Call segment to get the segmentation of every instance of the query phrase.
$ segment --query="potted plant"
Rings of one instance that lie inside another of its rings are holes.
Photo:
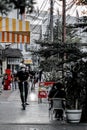
[[[86,84],[85,71],[85,65],[83,61],[82,60],[76,63],[72,66],[71,66],[70,70],[70,74],[67,78],[66,76],[66,109],[67,121],[69,122],[76,123],[80,122],[81,114],[83,105],[84,105],[85,94],[86,94],[85,88]]]

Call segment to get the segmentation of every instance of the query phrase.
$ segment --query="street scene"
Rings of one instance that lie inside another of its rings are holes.
[[[26,108],[26,110],[22,110],[22,108],[20,98],[19,90],[17,89],[13,91],[14,90],[2,91],[2,93],[0,95],[0,129],[3,130],[18,130],[22,129],[29,130],[55,130],[60,129],[58,130],[69,129],[73,130],[77,129],[81,130],[83,129],[87,129],[87,125],[85,124],[70,124],[65,121],[59,121],[54,118],[54,120],[50,120],[49,115],[49,105],[47,101],[48,100],[43,100],[42,103],[38,103],[38,98],[37,94],[38,88],[38,84],[36,84],[35,90],[30,92],[29,91],[28,100],[29,105]]]
[[[2,124],[40,124],[38,123],[43,124],[49,124],[50,122],[48,114],[48,104],[47,102],[43,104],[38,104],[38,98],[37,93],[38,92],[33,92],[29,93],[28,100],[29,105],[26,106],[26,110],[24,111],[23,112],[22,107],[20,99],[20,95],[18,89],[17,90],[8,92],[3,92],[0,96],[3,98],[0,101],[0,113],[1,111],[0,122]],[[36,91],[37,91],[37,87],[36,86]]]
[[[4,0],[0,2],[0,130],[64,130],[77,130],[87,129],[87,0]]]

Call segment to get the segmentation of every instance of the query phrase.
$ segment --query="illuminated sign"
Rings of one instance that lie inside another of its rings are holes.
[[[25,59],[24,62],[26,64],[32,64],[32,60],[28,59]]]

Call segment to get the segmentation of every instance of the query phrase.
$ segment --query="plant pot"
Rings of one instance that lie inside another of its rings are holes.
[[[80,121],[82,110],[66,110],[66,113],[67,121],[71,123],[79,123]]]

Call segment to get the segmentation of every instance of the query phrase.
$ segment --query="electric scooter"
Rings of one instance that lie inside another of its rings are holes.
[[[25,97],[25,90],[24,81],[23,84],[23,92],[24,104],[21,106],[23,106],[23,110],[27,109],[26,108]]]

